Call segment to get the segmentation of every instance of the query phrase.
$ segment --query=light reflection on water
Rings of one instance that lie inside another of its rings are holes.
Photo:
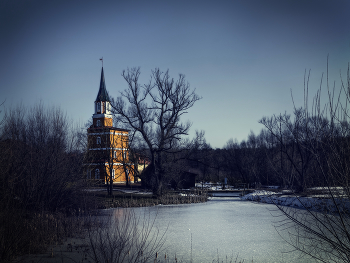
[[[299,252],[282,253],[293,250],[279,235],[273,225],[281,219],[277,217],[279,213],[273,205],[267,204],[258,204],[245,201],[241,201],[238,197],[213,197],[206,203],[195,204],[173,205],[137,208],[132,208],[136,215],[142,217],[146,214],[156,218],[155,226],[162,232],[166,231],[166,240],[164,248],[168,258],[174,259],[176,255],[179,261],[186,262],[191,262],[191,253],[193,262],[217,262],[218,258],[220,262],[226,262],[226,255],[229,261],[232,257],[234,263],[238,254],[238,261],[244,259],[244,262],[291,262],[314,262],[309,259],[301,258]]]

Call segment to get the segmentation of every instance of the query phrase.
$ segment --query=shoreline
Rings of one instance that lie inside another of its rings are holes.
[[[145,207],[159,205],[183,204],[207,202],[209,197],[207,191],[202,191],[194,190],[183,193],[180,191],[175,191],[167,193],[159,197],[155,197],[152,193],[127,192],[117,192],[112,195],[114,196],[108,196],[104,193],[98,192],[93,195],[98,198],[99,204],[97,209],[116,208],[141,207]]]
[[[329,195],[311,195],[307,197],[299,195],[287,195],[280,192],[275,192],[263,190],[257,190],[252,193],[242,196],[240,200],[247,201],[251,201],[260,203],[264,203],[273,204],[279,206],[283,206],[296,208],[301,209],[308,209],[318,211],[324,211],[325,209],[329,211],[336,212],[336,208]],[[340,204],[340,203],[345,206],[342,206],[350,212],[350,203],[348,200],[345,204],[340,198],[336,198],[335,201]]]
[[[185,194],[174,192],[172,192],[165,194],[161,197],[155,197],[151,194],[123,193],[116,193],[111,197],[107,196],[104,192],[97,191],[88,196],[95,197],[98,205],[95,209],[89,211],[98,214],[103,209],[113,209],[133,207],[150,207],[158,205],[173,205],[195,203],[202,203],[208,201],[208,195],[202,191],[200,195],[199,195],[197,190],[197,195],[192,191]],[[83,229],[73,237],[65,237],[48,246],[45,252],[22,255],[16,258],[13,262],[36,263],[42,262],[53,263],[60,262],[71,263],[75,262],[90,263],[94,262],[93,260],[88,258],[88,250],[90,249],[89,240],[86,236],[86,229]],[[70,215],[78,219],[79,215]],[[88,217],[89,212],[85,213]],[[79,216],[83,216],[84,212]]]

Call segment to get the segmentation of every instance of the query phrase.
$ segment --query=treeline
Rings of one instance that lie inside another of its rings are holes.
[[[297,109],[292,116],[287,114],[263,118],[259,121],[264,127],[259,134],[250,133],[246,141],[229,140],[223,149],[212,149],[209,145],[193,152],[187,163],[188,167],[197,168],[200,172],[200,176],[196,179],[200,181],[224,182],[224,178],[228,178],[228,183],[236,186],[243,183],[252,187],[256,187],[272,185],[295,190],[299,192],[305,191],[309,187],[342,186],[349,181],[350,145],[350,123],[346,121],[331,121],[327,118],[322,116],[310,116],[306,110]]]
[[[6,261],[12,259],[21,254],[38,252],[47,245],[58,240],[64,236],[73,233],[74,226],[66,216],[84,208],[84,197],[82,193],[84,181],[82,177],[82,153],[79,148],[79,138],[65,114],[58,108],[46,108],[41,103],[31,108],[19,106],[6,112],[0,127],[0,261]]]
[[[70,208],[74,208],[76,198],[72,194],[77,192],[80,187],[77,182],[81,179],[82,159],[82,154],[78,149],[78,138],[74,133],[69,121],[65,115],[58,109],[46,109],[40,104],[29,109],[23,107],[19,107],[8,112],[1,128],[1,147],[0,156],[1,182],[0,187],[1,203],[2,209],[9,207],[24,207],[32,210],[41,211],[56,211]]]
[[[164,182],[171,188],[181,187],[182,175],[187,172],[196,174],[196,182],[211,182],[223,184],[226,177],[229,185],[255,187],[278,186],[282,188],[295,190],[297,192],[302,192],[311,187],[348,186],[350,171],[350,123],[344,119],[340,120],[334,118],[330,119],[323,115],[310,114],[307,109],[295,109],[293,116],[286,113],[269,117],[264,117],[259,121],[263,128],[259,134],[249,133],[247,140],[239,142],[231,138],[222,149],[214,149],[205,141],[204,133],[198,133],[196,138],[185,146],[181,145],[164,154]],[[148,182],[147,169],[145,174],[140,175],[141,179]],[[134,152],[143,152],[134,148]]]

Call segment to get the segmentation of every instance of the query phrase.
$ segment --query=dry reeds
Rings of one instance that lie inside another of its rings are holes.
[[[133,210],[120,209],[115,211],[113,215],[107,218],[104,222],[100,222],[101,226],[97,228],[89,228],[88,233],[88,240],[90,248],[87,255],[95,262],[112,262],[116,263],[123,262],[151,262],[151,260],[158,260],[153,256],[161,252],[164,241],[164,237],[165,233],[160,233],[154,226],[155,218],[151,219],[150,216],[138,217],[134,214]]]

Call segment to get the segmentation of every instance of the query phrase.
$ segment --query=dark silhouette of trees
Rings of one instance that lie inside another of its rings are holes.
[[[304,106],[299,108],[294,105],[294,111],[292,115],[286,113],[263,118],[259,121],[265,127],[257,137],[252,133],[248,136],[248,140],[240,142],[231,140],[226,144],[223,152],[225,160],[222,164],[232,181],[261,185],[276,185],[288,190],[302,206],[302,210],[284,206],[275,203],[284,216],[278,229],[280,231],[288,231],[289,237],[287,241],[296,249],[323,262],[350,262],[350,256],[350,150],[350,116],[348,106],[350,102],[350,76],[348,68],[345,82],[341,79],[340,88],[330,87],[327,75],[326,92],[326,102],[322,103],[322,81],[319,89],[310,104],[309,99],[309,77],[305,73],[304,100]],[[314,198],[302,198],[306,196]]]
[[[290,115],[286,114],[269,118],[264,117],[259,122],[264,125],[272,136],[278,141],[279,156],[275,156],[279,159],[279,165],[275,165],[280,172],[284,183],[295,186],[296,190],[299,192],[305,191],[307,187],[307,179],[313,158],[313,156],[308,147],[310,142],[307,138],[310,134],[309,130],[305,129],[309,124],[310,120],[308,119],[304,110],[302,109],[296,109],[294,113],[294,118],[292,122]],[[286,171],[288,164],[292,171],[290,172]],[[289,163],[285,165],[285,160]]]
[[[321,100],[322,88],[322,83],[310,105],[308,100],[309,76],[305,76],[305,90],[304,106],[300,108],[294,107],[294,115],[282,114],[263,118],[259,121],[267,128],[261,133],[264,143],[259,147],[265,149],[268,166],[267,173],[269,177],[267,184],[272,183],[269,176],[273,175],[273,183],[294,191],[294,198],[303,206],[302,210],[275,204],[285,217],[277,227],[278,231],[288,231],[289,237],[286,241],[296,249],[322,262],[350,262],[350,190],[349,186],[350,170],[350,126],[348,106],[350,102],[350,75],[348,70],[346,81],[341,80],[340,88],[330,87],[327,79],[327,101],[324,105]],[[249,145],[254,145],[254,138],[249,138],[250,143],[242,144],[228,143],[228,149],[235,154],[233,163],[243,170],[245,166],[239,163],[238,149],[244,149],[249,151],[249,155],[254,157],[255,161],[251,162],[247,159],[242,162],[249,167],[247,174],[255,172],[257,167],[261,170],[261,165],[256,165],[258,160],[254,154],[255,148]],[[302,198],[307,195],[314,198]],[[262,176],[259,181],[263,182]]]
[[[112,102],[113,112],[116,116],[119,122],[124,124],[129,129],[143,140],[144,146],[146,146],[150,160],[150,164],[148,170],[151,177],[151,183],[154,194],[161,195],[164,187],[163,181],[165,173],[165,155],[185,143],[183,136],[187,135],[191,125],[191,122],[182,123],[180,119],[200,98],[185,80],[185,76],[181,74],[177,80],[171,78],[168,71],[163,72],[158,69],[152,71],[150,82],[143,85],[139,83],[140,68],[132,68],[121,73],[128,85],[128,86],[115,101]]]
[[[28,110],[21,106],[7,112],[1,131],[0,170],[1,168],[1,195],[8,201],[1,203],[10,205],[14,202],[40,211],[45,210],[54,211],[61,208],[66,208],[74,204],[74,200],[70,200],[71,196],[69,193],[76,191],[75,187],[81,176],[81,168],[82,154],[77,151],[77,139],[67,117],[58,108],[46,109],[40,104]]]
[[[66,231],[68,227],[63,218],[49,213],[61,214],[66,213],[72,213],[80,207],[84,208],[84,198],[82,192],[84,185],[82,178],[82,159],[83,155],[78,146],[78,138],[71,123],[63,112],[57,108],[46,109],[41,103],[31,108],[20,106],[7,111],[0,127],[0,261],[10,260],[23,253],[38,252],[38,248],[43,247]]]
[[[324,106],[321,102],[321,86],[313,100],[312,106],[308,108],[308,81],[306,81],[306,93],[304,109],[295,111],[294,116],[298,126],[298,131],[293,133],[295,147],[297,154],[290,161],[296,170],[304,164],[307,164],[303,177],[299,178],[298,185],[303,180],[307,187],[320,186],[322,187],[308,189],[320,194],[322,199],[317,202],[311,204],[297,197],[305,209],[295,211],[287,207],[277,206],[287,218],[283,222],[285,228],[288,224],[292,226],[293,231],[289,232],[290,236],[289,243],[299,250],[323,262],[350,262],[350,219],[349,186],[350,170],[349,166],[350,160],[350,137],[348,105],[350,96],[350,79],[348,70],[346,82],[342,82],[337,94],[335,87],[330,88],[327,75],[327,89],[328,101]]]

